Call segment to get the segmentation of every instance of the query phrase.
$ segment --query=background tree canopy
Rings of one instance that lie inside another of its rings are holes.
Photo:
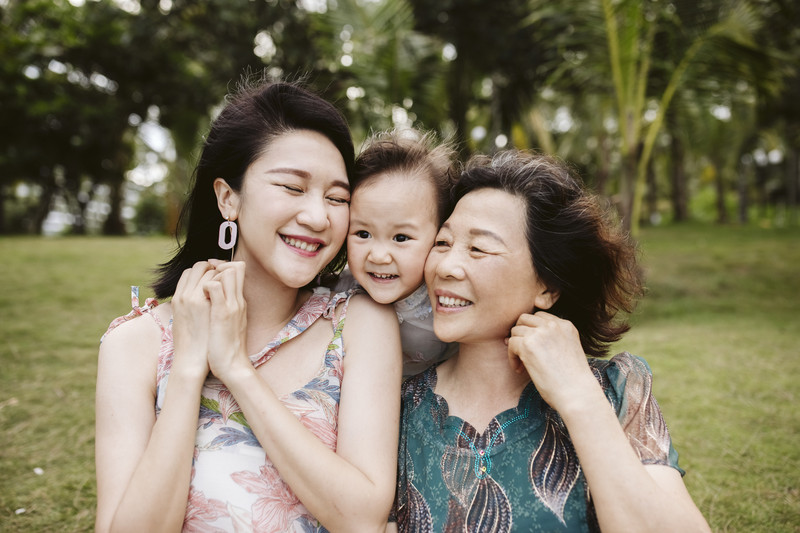
[[[73,233],[100,232],[108,234],[155,230],[153,219],[170,233],[189,180],[197,146],[215,109],[244,72],[266,71],[275,76],[302,77],[345,111],[358,142],[373,130],[411,125],[435,130],[458,141],[463,156],[512,146],[552,152],[576,165],[589,185],[611,199],[634,234],[641,223],[691,219],[796,225],[800,156],[800,6],[790,0],[565,0],[556,4],[539,0],[296,0],[0,0],[0,54],[0,118],[0,233],[41,233],[58,213]],[[140,214],[132,211],[140,197]]]

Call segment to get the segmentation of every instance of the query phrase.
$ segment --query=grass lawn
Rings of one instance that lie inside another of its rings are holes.
[[[796,405],[800,397],[800,350],[796,344],[800,338],[800,231],[690,226],[645,229],[641,239],[649,293],[633,317],[634,328],[616,347],[646,357],[656,375],[655,390],[687,474],[685,483],[715,532],[800,532],[800,413]],[[169,239],[39,238],[1,238],[0,252],[7,265],[0,282],[0,467],[0,532],[92,531],[95,505],[93,399],[98,341],[111,319],[129,311],[129,284],[141,284],[143,301],[153,265],[165,259],[173,243]]]

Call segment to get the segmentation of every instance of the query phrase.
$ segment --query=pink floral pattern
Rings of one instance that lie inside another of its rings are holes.
[[[282,478],[261,447],[233,396],[223,383],[212,376],[205,383],[202,393],[192,472],[192,478],[183,531],[187,532],[212,533],[224,531],[295,532],[325,531],[303,505]],[[299,311],[264,349],[250,357],[255,367],[265,364],[283,343],[298,335],[320,318],[333,319],[332,338],[325,353],[320,355],[324,361],[319,374],[303,387],[280,398],[290,411],[329,448],[336,449],[338,409],[344,355],[341,334],[350,293],[339,293],[332,297],[328,289],[317,289]],[[123,322],[144,314],[152,316],[161,327],[162,337],[157,376],[157,395],[155,409],[157,416],[163,403],[173,357],[172,324],[162,325],[150,310],[159,304],[149,299],[144,307],[138,307],[138,292],[131,297],[135,310],[111,323],[109,330]],[[340,310],[336,310],[336,304],[346,301]]]

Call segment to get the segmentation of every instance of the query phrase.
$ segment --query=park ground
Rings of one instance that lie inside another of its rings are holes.
[[[614,347],[646,357],[655,374],[654,391],[667,420],[689,491],[715,532],[800,532],[800,385],[800,229],[769,229],[731,226],[687,225],[644,229],[639,239],[649,292],[632,317],[633,330]],[[0,256],[5,260],[0,289],[0,530],[8,532],[92,531],[96,493],[93,456],[94,438],[94,387],[98,341],[111,319],[129,311],[129,285],[141,285],[143,300],[154,268],[175,246],[168,238],[18,238],[0,238]]]

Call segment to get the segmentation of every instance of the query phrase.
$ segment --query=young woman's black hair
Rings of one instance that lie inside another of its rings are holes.
[[[219,227],[224,220],[218,208],[212,182],[217,178],[222,178],[236,191],[240,191],[245,171],[268,147],[275,138],[283,134],[301,130],[315,131],[327,137],[342,155],[349,179],[353,173],[354,150],[351,135],[345,118],[332,104],[296,83],[253,81],[245,80],[238,91],[228,97],[225,108],[213,122],[202,147],[202,151],[194,175],[194,183],[179,220],[179,230],[185,234],[185,239],[172,259],[160,266],[153,288],[157,298],[164,299],[173,295],[182,272],[197,262],[211,258],[230,259],[230,251],[221,250],[217,243]],[[346,246],[339,253],[323,271],[319,280],[339,272],[346,262]]]

